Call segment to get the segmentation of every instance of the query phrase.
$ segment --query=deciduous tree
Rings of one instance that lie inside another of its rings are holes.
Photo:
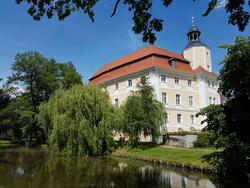
[[[124,132],[128,134],[130,143],[133,146],[137,145],[140,140],[140,135],[148,136],[149,134],[152,138],[152,142],[156,144],[156,139],[160,134],[160,128],[164,123],[166,119],[166,114],[163,104],[156,100],[154,93],[154,89],[150,84],[145,76],[143,76],[137,86],[138,91],[129,96],[126,101],[123,107],[124,115]]]
[[[220,105],[211,105],[202,110],[198,115],[207,116],[204,122],[208,123],[206,129],[216,135],[217,139],[217,146],[222,146],[224,147],[223,151],[219,151],[205,157],[217,173],[224,175],[224,177],[238,179],[243,179],[247,180],[247,173],[249,173],[250,165],[249,160],[250,156],[249,133],[250,116],[249,118],[250,100],[250,37],[245,38],[241,37],[237,37],[234,44],[222,45],[222,48],[227,49],[227,54],[225,58],[222,62],[223,67],[220,71],[219,82],[219,91],[223,94],[226,99],[224,104]]]
[[[17,95],[12,95],[12,100],[9,104],[4,111],[4,117],[2,119],[6,126],[7,130],[17,130],[17,126],[22,132],[21,137],[28,140],[35,139],[41,139],[42,131],[38,124],[36,119],[36,115],[38,112],[38,106],[43,102],[47,101],[52,93],[57,89],[62,88],[67,89],[71,87],[75,84],[80,84],[82,83],[80,74],[76,72],[76,70],[72,63],[59,63],[52,59],[48,59],[43,56],[38,52],[29,52],[16,54],[15,61],[12,67],[13,73],[8,79],[8,86],[13,87],[18,86],[19,91],[21,87],[21,92]]]
[[[71,156],[84,155],[92,155],[107,154],[112,150],[113,144],[112,132],[114,129],[114,122],[115,117],[114,108],[111,104],[107,93],[102,91],[99,87],[91,85],[84,85],[86,86],[77,85],[68,90],[58,90],[55,94],[51,96],[48,102],[43,104],[39,108],[39,112],[38,119],[46,134],[49,146],[53,151]]]

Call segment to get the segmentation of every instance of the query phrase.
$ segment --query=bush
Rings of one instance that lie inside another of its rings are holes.
[[[194,147],[213,147],[214,145],[215,139],[215,135],[211,133],[207,132],[200,132],[202,133],[198,133],[197,136],[197,140],[193,143],[194,145]]]

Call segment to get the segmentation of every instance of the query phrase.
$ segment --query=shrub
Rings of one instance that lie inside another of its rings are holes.
[[[215,139],[215,135],[211,133],[207,132],[200,132],[202,133],[198,133],[197,136],[197,140],[193,143],[194,145],[194,147],[210,147],[214,146]]]

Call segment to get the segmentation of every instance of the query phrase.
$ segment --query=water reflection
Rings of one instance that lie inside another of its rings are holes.
[[[7,150],[0,157],[0,188],[6,188],[10,187],[31,188],[57,188],[96,187],[116,187],[120,188],[125,187],[140,187],[147,188],[162,187],[176,188],[211,188],[215,187],[206,175],[178,169],[171,169],[148,163],[137,161],[114,158],[106,157],[99,157],[95,158],[91,157],[85,158],[80,158],[72,160],[62,158],[54,156],[41,150],[13,149]]]

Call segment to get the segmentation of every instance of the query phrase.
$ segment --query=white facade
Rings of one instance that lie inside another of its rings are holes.
[[[168,72],[160,69],[152,68],[152,69],[144,71],[114,80],[110,82],[106,82],[103,86],[109,94],[111,100],[114,105],[118,100],[118,104],[120,105],[125,102],[126,98],[130,95],[132,91],[136,91],[136,86],[139,81],[141,77],[146,75],[149,81],[154,89],[156,99],[164,104],[168,117],[166,123],[162,129],[170,132],[183,131],[199,131],[205,126],[200,123],[205,118],[195,116],[200,110],[202,108],[209,105],[210,103],[209,99],[212,98],[211,104],[220,104],[220,95],[217,93],[218,85],[217,81],[203,75],[199,75],[196,77],[192,77],[189,75],[180,74],[178,73]],[[179,77],[179,84],[175,84],[175,77]],[[161,79],[162,75],[166,76],[166,80],[163,82]],[[128,86],[128,80],[132,80],[132,86]],[[179,104],[177,101],[176,95],[180,96],[179,97]],[[192,82],[191,86],[187,83],[191,80]],[[213,85],[208,86],[208,82],[213,83]],[[119,87],[117,91],[117,83]]]
[[[164,104],[168,117],[166,122],[162,127],[162,131],[174,132],[179,131],[200,131],[205,125],[200,124],[205,117],[196,117],[196,114],[203,108],[211,104],[220,104],[220,96],[217,91],[218,87],[217,76],[212,71],[212,67],[210,49],[200,41],[200,32],[197,27],[193,25],[188,34],[188,40],[189,42],[183,53],[183,56],[155,47],[147,47],[136,52],[129,56],[120,59],[112,64],[105,67],[100,71],[91,79],[94,83],[98,82],[109,93],[110,99],[114,105],[121,105],[132,92],[137,90],[137,84],[142,76],[146,76],[154,89],[156,99]],[[115,77],[108,79],[111,75],[119,75]],[[132,66],[131,70],[129,70],[128,66]],[[139,69],[136,72],[132,69]],[[116,67],[116,62],[120,65]],[[112,67],[112,69],[107,69],[107,67]]]

